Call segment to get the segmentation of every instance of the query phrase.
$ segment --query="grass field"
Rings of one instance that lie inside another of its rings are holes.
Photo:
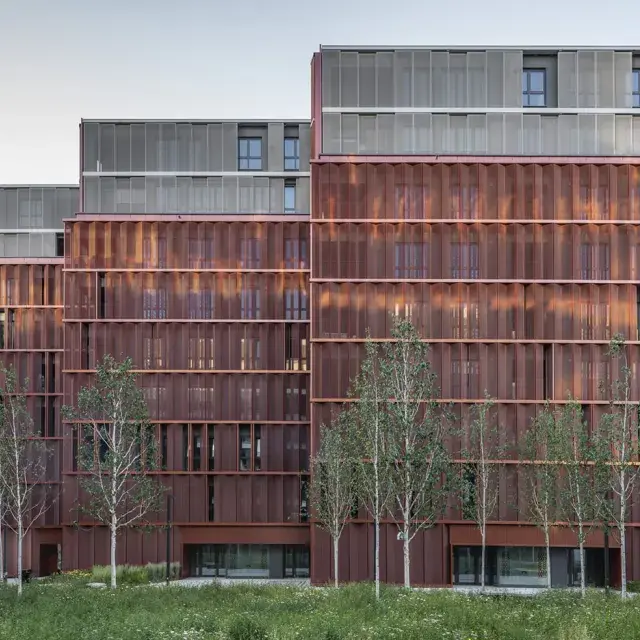
[[[23,597],[17,600],[15,587],[0,587],[0,639],[15,640],[161,640],[227,639],[232,640],[292,639],[307,640],[385,640],[486,639],[559,640],[640,639],[640,597],[622,602],[618,597],[592,593],[583,602],[577,594],[555,593],[531,598],[508,596],[469,596],[447,592],[406,592],[397,588],[383,588],[381,602],[376,602],[370,585],[344,587],[337,591],[330,588],[238,587],[168,588],[148,586],[119,588],[115,593],[105,589],[94,589],[71,582],[27,585]]]

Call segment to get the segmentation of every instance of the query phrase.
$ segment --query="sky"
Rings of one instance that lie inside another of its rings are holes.
[[[640,3],[629,0],[537,0],[524,3],[517,0],[331,0],[108,0],[0,0],[0,184],[45,183],[78,183],[78,126],[81,118],[200,118],[205,119],[308,118],[310,113],[310,59],[320,45],[384,45],[388,46],[515,45],[615,45],[640,47]]]

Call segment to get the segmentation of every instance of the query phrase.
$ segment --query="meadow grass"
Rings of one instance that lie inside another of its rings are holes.
[[[0,638],[16,640],[197,640],[347,640],[428,640],[525,639],[563,640],[636,639],[640,637],[640,597],[622,601],[616,596],[593,593],[583,600],[575,593],[553,593],[533,597],[465,595],[446,591],[407,591],[391,587],[383,588],[381,600],[376,602],[371,585],[365,584],[344,587],[340,589],[248,586],[187,588],[176,586],[168,588],[154,586],[122,587],[115,591],[89,588],[85,585],[68,581],[26,585],[22,598],[17,597],[15,587],[0,587]]]

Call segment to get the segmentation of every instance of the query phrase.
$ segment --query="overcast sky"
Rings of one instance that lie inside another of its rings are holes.
[[[161,0],[0,0],[0,184],[29,183],[76,183],[78,179],[78,125],[81,118],[309,118],[309,67],[311,56],[320,44],[379,45],[640,45],[640,3],[627,0],[538,0],[526,3],[515,0],[389,0]]]

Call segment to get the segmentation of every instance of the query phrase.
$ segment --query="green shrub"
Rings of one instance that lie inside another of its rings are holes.
[[[145,568],[147,572],[149,581],[152,582],[164,582],[166,579],[166,563],[148,563]],[[170,579],[175,580],[181,578],[181,564],[178,562],[174,562],[170,564]]]
[[[146,567],[131,565],[118,565],[116,568],[116,578],[117,584],[126,585],[137,585],[149,583],[149,576]],[[95,565],[92,570],[92,581],[102,583],[109,585],[111,581],[111,566],[103,566]]]
[[[254,619],[245,617],[235,618],[229,628],[228,635],[230,640],[268,640],[268,632],[265,626],[260,622]]]
[[[628,591],[632,593],[640,593],[640,581],[628,581],[627,586]]]
[[[341,640],[342,638],[341,634],[336,630],[336,629],[332,628],[326,631],[324,636],[324,640]]]

